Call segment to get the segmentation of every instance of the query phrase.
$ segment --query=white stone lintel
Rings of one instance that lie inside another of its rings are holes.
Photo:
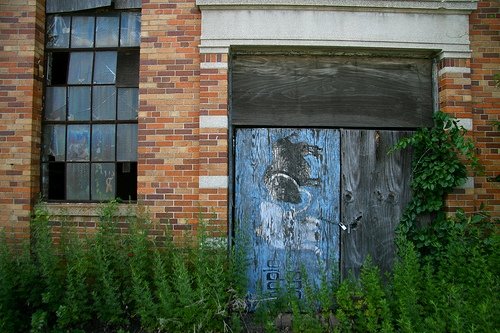
[[[209,189],[226,188],[228,187],[228,177],[226,176],[200,176],[199,179],[199,188]]]
[[[235,8],[203,11],[202,16],[202,33],[200,47],[200,53],[214,52],[225,53],[232,47],[245,46],[281,46],[285,47],[290,46],[383,49],[404,50],[426,50],[443,58],[470,58],[469,25],[469,16],[464,14],[422,13],[396,12],[319,10],[313,7],[309,10],[276,9],[271,7],[266,10],[259,9],[249,10]]]
[[[228,120],[227,116],[200,116],[200,128],[228,128]]]

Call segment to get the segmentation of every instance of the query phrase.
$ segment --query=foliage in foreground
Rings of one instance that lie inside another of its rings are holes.
[[[116,202],[103,206],[97,233],[82,240],[71,230],[66,229],[59,245],[53,244],[50,229],[49,215],[43,205],[37,207],[32,222],[33,233],[31,249],[27,247],[21,252],[13,253],[9,248],[4,234],[0,242],[0,332],[191,332],[222,332],[227,325],[229,296],[225,290],[231,284],[226,248],[209,246],[202,231],[195,246],[188,248],[175,248],[169,243],[157,247],[147,233],[149,227],[147,219],[137,217],[129,218],[129,234],[123,235],[117,231]]]
[[[286,285],[282,297],[272,302],[262,302],[251,316],[254,324],[249,324],[244,309],[244,298],[234,290],[242,290],[241,274],[238,270],[238,256],[228,258],[226,249],[209,246],[202,232],[195,247],[187,249],[174,248],[170,243],[158,249],[147,235],[148,223],[140,218],[130,219],[130,234],[125,236],[115,232],[114,204],[104,207],[99,230],[96,235],[82,240],[69,230],[59,245],[53,245],[49,229],[49,217],[43,206],[37,209],[33,222],[33,246],[13,255],[3,235],[0,245],[0,332],[246,332],[250,326],[266,332],[277,332],[276,319],[284,313],[291,313],[290,329],[296,332],[498,332],[500,327],[499,238],[492,228],[496,223],[484,214],[469,215],[459,214],[438,228],[445,230],[435,242],[440,250],[423,256],[410,241],[401,242],[398,260],[392,273],[384,277],[368,260],[358,281],[347,279],[338,284],[338,277],[324,277],[320,287],[305,282],[303,299],[298,300],[293,290],[287,292]],[[235,307],[238,299],[243,306]]]

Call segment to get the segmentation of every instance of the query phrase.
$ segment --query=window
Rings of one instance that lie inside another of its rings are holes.
[[[140,24],[140,12],[128,10],[114,10],[109,9],[47,15],[46,58],[46,76],[43,121],[42,156],[42,193],[48,201],[101,201],[119,198],[126,200],[137,200],[137,131]]]

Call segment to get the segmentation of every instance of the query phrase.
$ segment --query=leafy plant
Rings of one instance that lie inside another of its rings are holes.
[[[399,227],[399,233],[415,242],[417,248],[428,246],[429,241],[425,236],[419,233],[418,222],[421,217],[438,215],[437,219],[443,220],[444,216],[443,212],[445,195],[451,192],[454,188],[463,184],[467,177],[468,172],[465,162],[469,163],[473,171],[481,173],[482,167],[478,159],[475,155],[474,146],[472,140],[466,137],[466,130],[458,124],[457,120],[442,112],[436,112],[433,117],[435,126],[431,128],[421,128],[411,136],[400,140],[393,149],[401,149],[412,148],[413,154],[411,187],[413,191],[411,200],[404,214]]]

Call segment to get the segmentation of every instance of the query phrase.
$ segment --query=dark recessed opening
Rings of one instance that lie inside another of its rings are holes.
[[[116,197],[124,201],[137,201],[137,162],[117,162],[117,168]]]

